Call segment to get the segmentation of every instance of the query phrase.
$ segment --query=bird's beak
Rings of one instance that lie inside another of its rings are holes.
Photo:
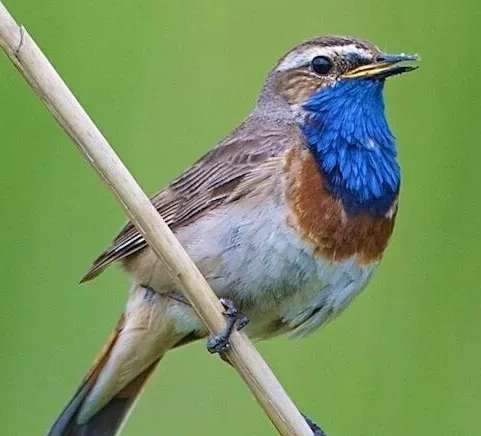
[[[414,55],[398,54],[400,55],[382,54],[372,63],[367,65],[363,65],[345,73],[342,77],[348,79],[360,78],[373,79],[384,79],[390,76],[400,74],[414,70],[418,68],[418,66],[411,63],[418,60],[418,56]]]

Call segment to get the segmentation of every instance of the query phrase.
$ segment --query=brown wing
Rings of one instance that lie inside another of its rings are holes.
[[[175,180],[165,189],[152,198],[152,202],[168,225],[174,230],[191,222],[207,212],[229,201],[233,201],[255,187],[253,180],[260,181],[264,175],[256,174],[264,168],[272,168],[269,161],[281,155],[291,142],[285,126],[274,126],[271,130],[262,125],[263,135],[259,135],[258,130],[248,121],[228,138],[208,153]],[[114,240],[112,245],[98,257],[80,282],[85,282],[97,276],[109,265],[142,249],[147,245],[143,237],[130,221]],[[266,178],[272,173],[264,171]]]

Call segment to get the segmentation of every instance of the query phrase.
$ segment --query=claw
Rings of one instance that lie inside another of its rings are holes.
[[[222,335],[217,335],[209,338],[207,342],[207,349],[210,353],[215,354],[222,354],[226,352],[230,348],[230,344],[227,338],[226,338]]]
[[[302,414],[306,422],[312,431],[313,432],[313,436],[327,436],[327,434],[313,421],[308,417],[306,415]]]
[[[210,337],[207,342],[207,349],[210,353],[223,354],[230,349],[230,337],[235,326],[238,331],[245,327],[248,324],[249,320],[245,315],[238,311],[233,302],[228,299],[219,299],[224,309],[224,315],[226,318],[227,324],[225,329],[220,334]]]

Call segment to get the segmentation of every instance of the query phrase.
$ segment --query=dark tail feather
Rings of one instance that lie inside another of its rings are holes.
[[[148,378],[155,368],[160,359],[158,359],[134,379],[119,392],[100,410],[86,423],[80,425],[77,421],[77,417],[85,399],[95,384],[98,376],[108,359],[111,351],[115,344],[123,325],[123,319],[121,319],[116,329],[102,351],[100,356],[97,360],[79,388],[49,431],[48,436],[112,436],[117,434],[134,403],[140,394],[144,385]]]
[[[78,424],[76,418],[83,401],[90,390],[88,384],[81,387],[67,406],[53,426],[47,436],[112,436],[118,434],[120,429],[135,401],[141,392],[143,387],[149,376],[155,368],[158,362],[156,361],[114,397],[96,414],[86,424]]]

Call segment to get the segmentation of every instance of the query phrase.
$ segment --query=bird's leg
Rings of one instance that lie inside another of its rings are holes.
[[[227,299],[219,299],[224,309],[223,313],[226,318],[226,328],[218,335],[209,337],[207,344],[207,348],[209,352],[219,354],[222,359],[230,363],[225,357],[224,353],[229,349],[230,345],[229,339],[234,329],[240,330],[248,324],[249,320],[243,313],[239,312],[232,300]],[[302,414],[306,422],[312,431],[314,436],[327,436],[321,427],[320,427],[306,415]]]
[[[224,309],[223,313],[226,318],[226,327],[220,334],[210,337],[207,342],[207,350],[211,353],[217,353],[222,356],[229,349],[230,345],[229,339],[234,329],[240,330],[248,324],[249,320],[245,315],[238,311],[234,304],[231,300],[222,298],[220,301]]]
[[[327,436],[327,434],[313,421],[308,417],[306,415],[302,414],[306,422],[312,431],[314,436]]]

